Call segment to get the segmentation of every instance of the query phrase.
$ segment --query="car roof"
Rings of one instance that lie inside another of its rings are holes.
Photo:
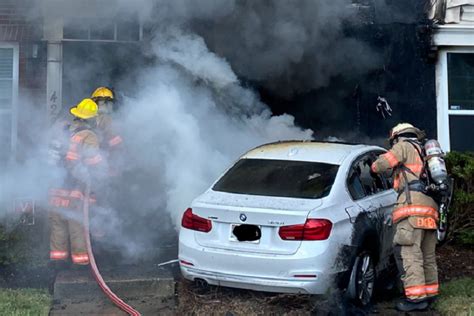
[[[341,164],[345,157],[352,153],[364,152],[363,148],[369,148],[374,147],[368,145],[333,142],[311,141],[280,141],[259,146],[251,150],[242,156],[241,159],[264,159],[287,160],[305,161],[320,162],[334,164]]]

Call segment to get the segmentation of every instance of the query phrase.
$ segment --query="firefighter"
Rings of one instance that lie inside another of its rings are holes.
[[[117,177],[121,174],[123,163],[123,142],[122,138],[117,132],[113,119],[113,114],[115,107],[115,95],[112,89],[107,87],[101,86],[94,90],[90,98],[98,104],[97,129],[101,151],[106,157],[108,164],[108,170],[109,182],[101,188],[100,197],[97,202],[94,215],[91,219],[91,229],[93,237],[97,240],[103,239],[106,235],[104,228],[99,224],[106,218],[110,216],[113,208],[110,203],[115,199],[116,190],[114,188],[118,182]],[[96,249],[100,249],[100,244],[98,244]]]
[[[103,87],[99,87],[91,94],[91,99],[97,103],[99,109],[97,119],[97,129],[98,129],[101,146],[102,149],[110,155],[117,156],[112,154],[117,151],[121,143],[122,145],[122,139],[120,135],[116,132],[113,124],[112,115],[114,108],[115,97],[114,93],[111,88]]]
[[[409,123],[402,123],[397,125],[391,130],[389,139],[392,147],[387,153],[380,155],[371,167],[372,172],[381,173],[392,169],[394,173],[393,187],[398,193],[398,200],[392,214],[393,222],[396,226],[393,243],[395,248],[395,252],[401,264],[402,276],[405,298],[396,304],[396,308],[401,311],[425,310],[438,294],[438,277],[435,253],[437,238],[438,205],[431,197],[426,194],[422,180],[427,176],[424,168],[423,153],[420,141],[425,138],[423,132]]]
[[[100,153],[98,137],[94,131],[95,121],[98,114],[98,106],[92,99],[84,99],[76,106],[70,109],[70,113],[74,116],[74,120],[69,126],[69,141],[63,164],[66,170],[66,175],[61,188],[50,189],[49,196],[49,203],[51,210],[49,215],[51,228],[50,243],[50,259],[54,262],[66,262],[70,254],[73,264],[82,265],[89,265],[89,260],[82,221],[83,217],[82,208],[86,182],[100,177],[101,172],[104,168],[105,161]],[[92,198],[88,202],[95,202]]]

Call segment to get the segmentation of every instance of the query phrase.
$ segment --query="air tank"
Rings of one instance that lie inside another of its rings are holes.
[[[427,140],[424,146],[428,167],[429,173],[432,179],[436,184],[440,184],[446,181],[448,177],[446,166],[444,159],[444,153],[441,148],[439,142],[435,140]]]

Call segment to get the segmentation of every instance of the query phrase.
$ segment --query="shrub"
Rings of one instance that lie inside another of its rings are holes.
[[[22,266],[32,267],[45,266],[47,263],[49,242],[47,226],[44,216],[38,216],[35,225],[29,226],[21,224],[17,218],[11,217],[0,222],[0,268],[8,266]]]
[[[474,153],[449,152],[446,157],[447,166],[449,174],[454,178],[454,197],[449,212],[449,222],[450,228],[448,237],[466,245],[474,245]]]
[[[25,260],[26,253],[23,251],[17,251],[21,248],[23,248],[21,235],[16,229],[12,230],[7,229],[5,225],[0,225],[0,266],[5,266],[22,262]]]

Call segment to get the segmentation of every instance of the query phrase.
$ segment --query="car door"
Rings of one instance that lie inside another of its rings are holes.
[[[392,212],[397,200],[397,195],[392,186],[392,180],[385,174],[375,174],[370,172],[370,167],[380,154],[384,153],[385,151],[377,150],[369,153],[364,157],[365,161],[362,163],[365,167],[361,176],[361,181],[368,186],[372,181],[373,188],[371,196],[373,205],[377,210],[377,221],[376,223],[380,238],[380,257],[379,268],[382,269],[386,268],[389,264],[389,259],[393,252],[392,241],[393,241],[394,229],[392,222]]]
[[[382,269],[388,265],[390,255],[392,250],[391,243],[393,235],[393,229],[391,226],[391,212],[396,200],[396,194],[390,187],[389,181],[382,175],[378,175],[371,173],[370,168],[371,164],[382,151],[372,151],[364,154],[354,161],[350,170],[347,182],[349,191],[355,203],[357,217],[354,222],[357,231],[361,233],[368,230],[375,231],[379,239],[379,263],[378,268]]]

